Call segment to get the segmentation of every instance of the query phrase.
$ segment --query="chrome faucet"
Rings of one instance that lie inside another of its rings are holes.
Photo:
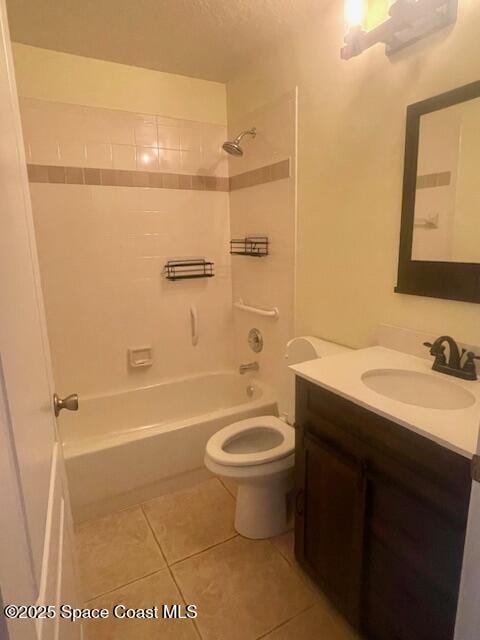
[[[449,336],[440,336],[433,344],[425,341],[424,346],[430,347],[430,354],[436,358],[431,369],[436,371],[457,377],[466,380],[477,380],[477,374],[475,364],[475,360],[480,358],[472,352],[465,349],[460,349],[454,339]],[[445,343],[449,345],[449,356],[448,363],[445,353],[446,348]],[[466,353],[465,360],[462,365],[462,359]]]
[[[258,371],[259,369],[259,364],[256,360],[254,362],[246,364],[241,364],[239,368],[239,371],[242,375],[249,371]]]

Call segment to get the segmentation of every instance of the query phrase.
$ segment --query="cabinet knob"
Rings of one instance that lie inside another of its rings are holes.
[[[305,490],[301,489],[297,491],[295,498],[295,509],[296,515],[301,516],[303,516],[305,508]]]

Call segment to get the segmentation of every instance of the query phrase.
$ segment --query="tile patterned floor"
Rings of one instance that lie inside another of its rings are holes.
[[[192,487],[170,494],[108,516],[79,525],[76,532],[84,595],[89,607],[110,607],[119,603],[138,608],[175,604],[197,604],[199,614],[197,620],[142,620],[120,621],[113,618],[90,622],[86,628],[86,640],[151,640],[159,638],[170,640],[356,640],[354,634],[295,563],[292,532],[270,540],[250,541],[236,534],[233,525],[235,487],[213,478]]]
[[[181,491],[161,496],[144,504],[143,509],[169,565],[201,551],[211,546],[227,540],[237,535],[233,526],[234,516],[234,501],[231,496],[217,479],[213,478],[195,486],[186,491]],[[221,515],[217,516],[218,511]]]

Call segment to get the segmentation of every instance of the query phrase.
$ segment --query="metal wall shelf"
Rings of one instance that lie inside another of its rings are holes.
[[[165,279],[172,281],[187,279],[206,278],[214,277],[214,263],[203,259],[194,259],[169,260],[165,265],[164,270]]]
[[[267,236],[250,236],[242,239],[232,239],[230,242],[230,251],[231,255],[240,255],[256,257],[264,257],[268,255],[269,251],[269,241]]]

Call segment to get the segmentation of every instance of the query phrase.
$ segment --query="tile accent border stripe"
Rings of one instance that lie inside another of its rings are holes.
[[[28,164],[27,166],[29,181],[33,183],[67,184],[137,187],[145,187],[169,189],[223,191],[229,191],[229,179],[225,177],[205,176],[141,171],[89,168]]]
[[[432,188],[450,185],[451,181],[451,174],[450,170],[445,172],[441,172],[428,174],[418,175],[417,178],[416,189]]]
[[[141,171],[74,167],[32,164],[27,164],[29,182],[35,183],[89,185],[162,188],[166,189],[199,190],[228,192],[248,187],[255,186],[290,177],[290,158],[282,161],[230,177],[222,177]]]
[[[290,177],[290,158],[282,161],[253,170],[248,171],[231,177],[229,178],[230,186],[230,191],[236,190],[252,186],[255,186]]]

